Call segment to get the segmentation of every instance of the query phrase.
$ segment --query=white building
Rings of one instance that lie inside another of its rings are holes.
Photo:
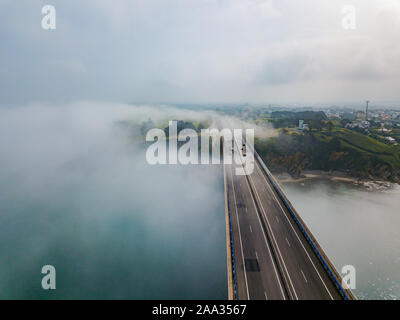
[[[385,141],[386,140],[391,143],[396,143],[396,140],[392,137],[385,137]]]

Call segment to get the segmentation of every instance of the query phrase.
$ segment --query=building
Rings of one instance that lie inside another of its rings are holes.
[[[393,131],[391,130],[386,128],[383,128],[379,129],[379,132],[382,133],[389,133]]]
[[[385,137],[385,140],[389,142],[390,143],[395,144],[396,142],[396,140],[392,137]]]
[[[370,126],[370,122],[368,121],[360,121],[358,122],[352,122],[348,123],[343,127],[347,128],[351,128],[350,129],[358,127],[364,129],[368,129]]]
[[[360,128],[369,128],[370,126],[370,122],[368,121],[361,121],[359,125]]]

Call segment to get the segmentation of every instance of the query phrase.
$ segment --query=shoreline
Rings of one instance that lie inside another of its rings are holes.
[[[303,171],[300,177],[296,178],[287,173],[274,174],[280,183],[299,183],[303,184],[310,181],[317,180],[328,180],[334,182],[341,182],[351,184],[354,186],[361,187],[369,191],[386,191],[392,189],[397,184],[392,182],[381,180],[370,180],[349,176],[341,172],[331,172],[316,170],[306,170],[308,171]]]
[[[362,181],[362,179],[354,177],[349,176],[342,173],[336,172],[330,172],[318,170],[306,170],[308,171],[303,171],[300,177],[294,177],[289,174],[285,173],[276,174],[277,178],[278,176],[281,182],[299,182],[306,181],[314,179],[326,179],[334,181],[350,182],[350,183]]]

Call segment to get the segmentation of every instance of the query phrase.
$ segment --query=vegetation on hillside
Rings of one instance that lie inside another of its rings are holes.
[[[278,137],[266,139],[256,139],[255,144],[256,149],[271,169],[276,172],[287,172],[294,176],[300,176],[303,170],[341,171],[349,175],[366,179],[382,179],[396,182],[400,182],[400,147],[384,143],[370,135],[341,127],[339,122],[333,122],[321,119],[321,126],[304,132],[287,128],[281,129]]]

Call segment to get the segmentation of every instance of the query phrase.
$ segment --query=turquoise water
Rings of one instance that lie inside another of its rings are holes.
[[[205,299],[226,299],[226,261],[224,208],[222,183],[210,188],[207,181],[197,176],[197,180],[185,179],[167,188],[145,185],[140,195],[136,194],[133,187],[128,191],[129,183],[118,188],[87,182],[83,188],[80,184],[65,185],[57,190],[49,190],[48,198],[28,199],[22,194],[4,198],[6,186],[1,187],[0,213],[0,247],[1,255],[0,278],[0,298],[5,299],[29,299],[33,298],[48,299],[117,299],[184,299],[188,298]],[[55,265],[57,289],[53,291],[41,290],[41,267],[47,264]],[[202,169],[201,175],[207,170],[222,181],[220,171],[216,168]],[[144,194],[153,195],[149,203],[136,198]],[[159,179],[168,179],[160,173]],[[186,168],[175,169],[184,172]],[[214,197],[220,193],[220,200]],[[187,177],[194,172],[186,172]],[[156,185],[158,179],[152,179]]]
[[[40,110],[11,111],[0,119],[0,147],[3,152],[0,163],[0,299],[227,299],[224,195],[222,170],[220,166],[149,166],[145,159],[145,150],[130,140],[132,134],[116,128],[113,120],[98,121],[98,108],[85,113],[81,110],[61,111],[46,110],[44,119],[34,117]],[[56,290],[43,290],[41,286],[43,265],[53,265],[56,269]]]

